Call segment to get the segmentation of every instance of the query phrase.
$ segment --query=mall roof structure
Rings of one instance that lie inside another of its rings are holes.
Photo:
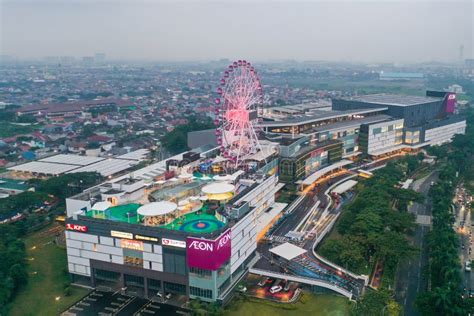
[[[378,108],[372,108],[352,110],[342,111],[313,111],[314,115],[309,115],[287,119],[279,121],[264,121],[258,124],[261,127],[289,126],[296,126],[298,125],[312,123],[320,121],[332,119],[354,115],[358,115],[372,113],[386,110],[389,108],[383,107]]]
[[[107,159],[90,165],[84,166],[70,171],[67,173],[88,172],[99,172],[102,176],[106,177],[122,171],[127,169],[138,163],[137,161],[126,160],[118,159]]]
[[[121,155],[114,157],[117,159],[135,160],[140,161],[145,160],[148,154],[149,154],[149,150],[147,149],[139,149],[134,151]]]
[[[26,172],[45,175],[56,176],[75,169],[79,167],[77,165],[65,164],[50,163],[46,162],[33,161],[28,163],[22,164],[8,168],[9,170],[22,172]]]
[[[356,101],[368,103],[396,106],[409,106],[439,101],[441,98],[422,96],[395,95],[393,94],[375,94],[371,95],[356,96],[349,98],[341,98],[344,100]]]
[[[342,194],[353,188],[358,182],[354,180],[348,180],[340,184],[332,190],[332,192],[338,194]]]
[[[42,159],[41,159],[37,161],[44,162],[74,165],[80,166],[84,166],[99,162],[104,160],[105,158],[89,156],[85,156],[70,154],[60,154],[52,156]]]
[[[336,169],[354,163],[350,160],[342,160],[319,170],[315,172],[303,180],[302,184],[305,185],[310,185],[321,177],[325,174]]]

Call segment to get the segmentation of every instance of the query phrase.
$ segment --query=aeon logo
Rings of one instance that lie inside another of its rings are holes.
[[[226,245],[230,240],[231,239],[230,232],[227,233],[220,239],[218,243],[217,250],[218,250]]]
[[[196,241],[192,241],[188,248],[193,248],[197,250],[208,251],[213,251],[213,244],[203,241],[198,241],[194,240]]]

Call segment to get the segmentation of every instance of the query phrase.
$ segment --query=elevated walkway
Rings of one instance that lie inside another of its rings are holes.
[[[335,285],[330,282],[315,279],[311,278],[294,275],[280,273],[264,270],[252,268],[248,271],[254,274],[271,277],[272,278],[277,278],[300,283],[317,286],[329,289],[348,298],[352,300],[354,296],[353,293]]]

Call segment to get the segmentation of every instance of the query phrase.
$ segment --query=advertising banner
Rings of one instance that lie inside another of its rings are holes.
[[[162,238],[162,245],[167,246],[181,248],[186,248],[186,242],[177,240],[170,239],[164,238]]]
[[[454,113],[456,101],[456,94],[454,93],[449,93],[447,94],[446,103],[446,113]]]
[[[209,270],[216,270],[231,257],[231,230],[229,229],[215,240],[211,240],[200,238],[188,237],[186,242],[187,248],[187,254],[188,266],[198,268]]]

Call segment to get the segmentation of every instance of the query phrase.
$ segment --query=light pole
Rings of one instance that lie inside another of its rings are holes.
[[[382,316],[384,316],[384,313],[385,311],[388,306],[389,305],[385,305],[382,310]]]
[[[57,311],[57,315],[61,314],[60,313],[59,308],[59,302],[61,297],[59,296],[57,296],[56,295],[55,300],[57,304],[56,303]]]

